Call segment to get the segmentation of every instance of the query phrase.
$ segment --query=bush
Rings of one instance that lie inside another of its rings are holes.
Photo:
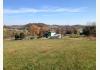
[[[85,26],[83,29],[83,34],[87,36],[96,36],[96,26],[94,25],[92,26]]]
[[[73,38],[79,38],[80,36],[81,35],[73,34],[68,37]]]
[[[25,38],[25,34],[24,33],[20,33],[20,38],[21,40]]]
[[[25,34],[23,33],[19,33],[21,34],[16,33],[15,36],[15,40],[21,40],[25,38]]]
[[[36,38],[33,36],[30,37],[31,40]]]
[[[19,40],[20,38],[20,37],[16,32],[15,36],[15,40]]]

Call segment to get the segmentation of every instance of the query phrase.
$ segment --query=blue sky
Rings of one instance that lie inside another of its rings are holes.
[[[21,24],[22,25],[33,22],[40,22],[48,24],[51,24],[66,25],[83,24],[86,24],[88,22],[96,21],[96,1],[94,0],[4,0],[4,24],[9,25],[14,25],[18,24],[17,25]]]

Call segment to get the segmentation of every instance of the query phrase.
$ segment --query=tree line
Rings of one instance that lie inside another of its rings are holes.
[[[4,26],[4,31],[3,29],[4,36],[3,34],[4,38],[11,38],[20,39],[24,39],[25,36],[34,36],[38,38],[45,37],[47,37],[49,32],[52,31],[57,32],[55,33],[62,34],[64,36],[67,34],[76,34],[88,36],[92,36],[96,37],[96,23],[94,23],[96,22],[92,23],[89,25],[75,25],[71,26],[67,25],[60,26],[62,25],[47,25],[43,23],[31,23],[18,27],[19,26],[14,26],[16,27],[15,29],[13,25],[12,27],[10,26],[11,27],[7,26]],[[81,32],[80,30],[81,28]]]

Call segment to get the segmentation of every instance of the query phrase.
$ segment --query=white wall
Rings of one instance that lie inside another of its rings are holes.
[[[51,32],[51,36],[54,36],[56,33],[55,32]]]

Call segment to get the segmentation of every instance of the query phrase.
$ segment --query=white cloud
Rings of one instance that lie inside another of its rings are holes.
[[[9,13],[7,14],[14,13],[34,13],[43,12],[41,13],[48,12],[73,12],[71,13],[83,12],[81,11],[85,8],[83,7],[81,8],[62,8],[50,9],[46,8],[48,9],[40,9],[30,8],[26,8],[12,9],[4,9],[4,14]]]

